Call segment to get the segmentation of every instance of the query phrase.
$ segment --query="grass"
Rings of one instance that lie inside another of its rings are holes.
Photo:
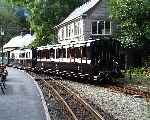
[[[146,89],[150,91],[150,76],[147,76],[143,74],[136,74],[132,73],[134,74],[131,73],[131,77],[130,74],[126,73],[125,76],[125,80],[127,84],[135,86],[140,86],[138,87],[142,86],[141,87]]]

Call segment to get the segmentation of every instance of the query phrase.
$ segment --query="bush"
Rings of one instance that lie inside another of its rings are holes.
[[[150,77],[150,68],[129,68],[131,69],[127,70],[127,74],[129,74],[130,76],[130,74],[138,76],[146,76]]]

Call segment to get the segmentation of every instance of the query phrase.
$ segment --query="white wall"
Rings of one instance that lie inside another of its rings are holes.
[[[72,41],[83,41],[84,39],[83,34],[84,36],[83,29],[83,19],[79,18],[81,19],[74,20],[73,22],[68,23],[64,25],[59,28],[58,29],[58,42],[61,43],[66,43],[67,42],[68,43]],[[75,35],[75,25],[73,24],[78,24],[79,22],[79,34],[77,35]],[[66,35],[67,29],[66,27],[68,26],[68,36],[69,34],[69,25],[71,29],[70,32],[70,36],[67,37]],[[62,38],[62,28],[64,32],[63,33],[64,38]]]

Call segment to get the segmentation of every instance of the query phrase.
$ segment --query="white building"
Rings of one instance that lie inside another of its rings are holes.
[[[31,34],[27,34],[23,36],[19,35],[21,36],[17,36],[13,38],[7,43],[4,45],[4,51],[8,53],[11,60],[12,59],[32,59],[32,51],[30,49],[26,49],[28,45],[29,45],[35,40],[36,36],[34,35],[32,36]],[[25,53],[27,54],[24,54]]]
[[[84,4],[73,11],[65,20],[55,27],[58,31],[58,42],[62,44],[64,44],[69,43],[74,41],[77,42],[82,41],[86,41],[90,39],[88,38],[96,38],[99,36],[108,36],[112,35],[112,29],[113,23],[112,25],[110,11],[108,7],[109,6],[107,0],[90,0],[90,1]]]

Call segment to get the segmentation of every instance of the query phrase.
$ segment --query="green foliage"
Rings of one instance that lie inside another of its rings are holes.
[[[131,68],[131,69],[127,71],[129,75],[131,72],[131,74],[138,75],[144,75],[144,68]]]
[[[121,30],[118,34],[118,39],[123,43],[124,47],[142,47],[145,42],[146,41],[150,41],[150,23],[148,18],[150,18],[150,1],[148,0],[110,0],[111,2],[111,6],[113,18],[115,20],[121,25]]]
[[[23,6],[27,8],[30,14],[30,17],[27,19],[30,21],[30,25],[33,31],[37,34],[37,38],[36,39],[33,43],[33,46],[37,47],[38,46],[50,44],[55,42],[54,36],[55,30],[53,29],[55,25],[59,24],[59,23],[67,17],[69,13],[73,11],[77,6],[81,5],[84,1],[82,0],[31,0],[7,0],[8,2],[12,2],[18,5]]]
[[[0,9],[0,28],[4,28],[3,29],[5,33],[4,39],[4,43],[2,44],[5,44],[7,42],[13,37],[17,35],[19,31],[17,30],[20,29],[19,19],[15,16],[12,9],[11,8],[3,7],[1,8]],[[0,46],[2,45],[1,43]]]

